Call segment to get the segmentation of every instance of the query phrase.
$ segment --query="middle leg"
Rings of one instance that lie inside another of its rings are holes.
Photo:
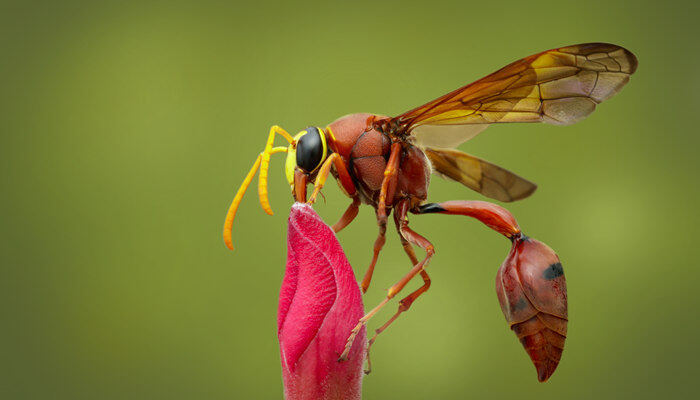
[[[336,233],[340,232],[343,229],[353,221],[357,215],[359,210],[360,200],[358,196],[353,197],[353,201],[338,221],[332,226],[332,230]]]
[[[347,341],[345,349],[338,360],[345,361],[355,339],[362,326],[378,312],[416,276],[428,265],[435,252],[432,243],[422,236],[409,228],[406,220],[404,219],[405,223],[401,223],[399,229],[402,236],[411,243],[417,245],[426,251],[426,255],[424,259],[418,263],[402,278],[389,289],[386,298],[359,320],[358,324],[354,327]],[[413,297],[412,299],[410,294],[405,300],[407,305],[406,310],[414,300],[421,294],[426,291],[429,286],[424,284],[425,289]],[[408,209],[408,203],[403,206]]]
[[[424,269],[419,272],[423,280],[423,285],[407,296],[399,301],[398,310],[388,321],[379,328],[375,330],[375,333],[368,343],[367,352],[367,357],[368,367],[364,374],[369,374],[371,370],[370,350],[378,335],[388,328],[402,313],[408,310],[416,299],[430,288],[431,284],[431,280],[427,272]],[[397,231],[399,235],[403,249],[411,261],[412,266],[416,266],[419,262],[417,258],[410,242],[401,234],[401,225],[407,225],[407,214],[410,203],[410,199],[405,199],[397,203],[394,213],[394,219]]]
[[[375,241],[373,251],[373,257],[369,266],[362,281],[361,286],[362,293],[365,294],[371,282],[372,277],[375,266],[378,260],[379,253],[380,253],[385,243],[385,237],[387,220],[386,216],[382,218],[377,211],[377,219],[379,227],[379,233],[377,238]]]
[[[385,236],[388,212],[386,206],[390,206],[393,199],[398,176],[399,165],[400,163],[401,143],[397,142],[392,144],[389,159],[386,165],[383,178],[377,206],[376,209],[377,220],[379,228],[379,234],[375,242],[373,258],[361,284],[362,293],[365,293],[368,289],[379,254],[385,243]]]

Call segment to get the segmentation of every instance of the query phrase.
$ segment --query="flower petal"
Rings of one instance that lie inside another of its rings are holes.
[[[366,345],[366,333],[364,329],[359,333],[347,362],[339,363],[337,358],[342,352],[350,332],[364,313],[359,287],[352,270],[334,233],[307,204],[294,204],[289,219],[287,268],[280,292],[278,315],[278,330],[286,399],[359,399],[361,392],[362,367]]]

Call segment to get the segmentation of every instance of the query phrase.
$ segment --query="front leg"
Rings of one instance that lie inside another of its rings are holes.
[[[344,162],[341,156],[337,153],[332,153],[323,163],[319,170],[315,180],[313,193],[309,201],[310,205],[314,203],[318,194],[323,187],[332,167],[334,167],[337,173],[339,181],[343,190],[349,197],[353,198],[357,197],[357,190]]]

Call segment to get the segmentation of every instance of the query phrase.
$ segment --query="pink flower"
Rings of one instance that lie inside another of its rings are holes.
[[[352,348],[347,362],[337,362],[351,330],[362,316],[364,311],[359,288],[352,270],[334,233],[321,219],[310,206],[297,203],[292,206],[288,227],[288,253],[286,271],[280,293],[278,312],[278,328],[285,396],[286,400],[313,399],[361,399],[362,368],[366,347],[366,332],[363,326]]]

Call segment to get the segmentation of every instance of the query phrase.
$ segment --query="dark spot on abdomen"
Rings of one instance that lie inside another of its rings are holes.
[[[511,306],[513,311],[518,311],[528,307],[529,303],[525,298],[521,296],[517,302]]]
[[[562,263],[559,262],[552,264],[547,268],[543,271],[543,277],[547,280],[552,280],[558,278],[558,277],[563,275],[563,268]]]

